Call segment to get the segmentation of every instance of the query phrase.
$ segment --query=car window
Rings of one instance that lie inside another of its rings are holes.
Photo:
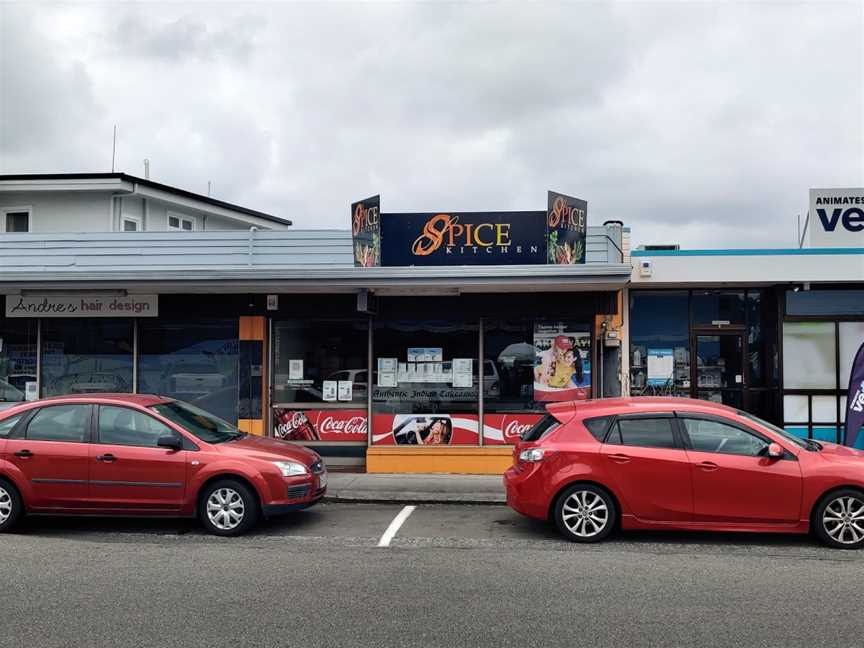
[[[28,440],[74,442],[83,442],[88,438],[89,432],[91,409],[90,404],[82,404],[78,405],[60,405],[41,408],[29,422],[25,436]]]
[[[671,418],[639,418],[637,419],[621,419],[614,425],[607,438],[606,444],[657,448],[677,448],[673,431]]]
[[[764,453],[769,442],[755,435],[736,427],[712,420],[681,418],[690,441],[690,446],[694,451],[725,454],[747,456],[758,456]]]
[[[12,430],[21,418],[23,416],[19,414],[0,421],[0,439],[6,438],[10,435]]]
[[[560,423],[553,415],[547,414],[540,420],[522,434],[521,439],[524,442],[531,442],[540,440],[559,427]]]
[[[174,431],[153,417],[130,408],[114,406],[100,406],[99,413],[98,434],[99,442],[103,444],[148,447],[157,447],[157,440],[163,436],[178,436]]]
[[[608,427],[610,416],[604,417],[597,417],[589,419],[586,419],[582,422],[589,431],[597,440],[602,442]]]

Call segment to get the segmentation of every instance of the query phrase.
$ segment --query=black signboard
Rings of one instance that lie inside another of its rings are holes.
[[[381,265],[380,206],[380,196],[378,195],[351,204],[351,212],[352,234],[355,267],[372,267]]]
[[[519,212],[468,212],[394,213],[384,214],[381,220],[382,264],[388,266],[430,266],[546,264],[546,214],[541,211],[523,211]]]
[[[576,264],[585,263],[586,253],[587,201],[554,192],[549,191],[547,202],[547,259],[549,264]]]

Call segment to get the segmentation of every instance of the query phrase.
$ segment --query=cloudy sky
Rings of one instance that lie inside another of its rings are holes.
[[[112,128],[119,124],[117,169],[143,176],[143,158],[151,159],[151,179],[205,194],[210,179],[216,197],[292,219],[298,227],[347,227],[350,201],[380,192],[384,211],[544,209],[547,188],[588,199],[591,223],[620,218],[633,228],[634,243],[679,242],[688,247],[794,246],[796,214],[806,213],[809,186],[864,186],[864,2],[659,2],[542,4],[334,3],[11,3],[0,0],[0,173],[110,171]]]

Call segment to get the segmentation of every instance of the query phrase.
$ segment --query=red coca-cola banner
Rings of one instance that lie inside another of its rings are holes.
[[[373,414],[373,445],[479,445],[479,418],[477,414],[447,414],[436,413],[432,414]]]
[[[486,414],[484,418],[484,445],[511,445],[516,443],[522,434],[528,430],[542,418],[543,414],[533,413],[505,414]]]
[[[367,422],[366,411],[362,409],[340,410],[296,410],[280,408],[273,408],[273,437],[293,441],[336,441],[367,442]]]

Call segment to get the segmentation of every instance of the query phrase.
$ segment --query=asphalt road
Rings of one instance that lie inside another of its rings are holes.
[[[546,525],[524,519],[502,506],[419,506],[397,532],[389,547],[376,547],[401,505],[325,504],[294,516],[266,523],[256,533],[238,540],[206,537],[193,522],[48,519],[28,519],[17,534],[0,536],[0,647],[223,646],[535,646],[600,647],[612,646],[859,647],[864,645],[864,552],[831,551],[806,538],[693,534],[626,534],[601,545],[574,545],[563,541]]]

